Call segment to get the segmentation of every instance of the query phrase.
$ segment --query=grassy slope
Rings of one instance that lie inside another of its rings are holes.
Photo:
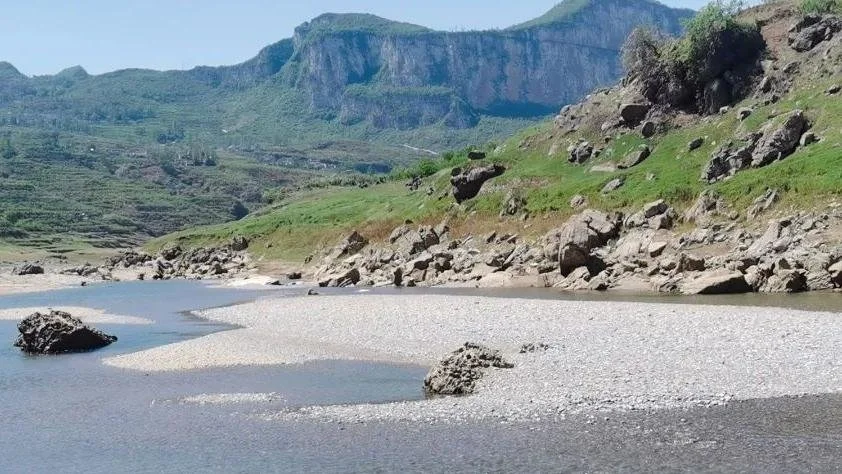
[[[528,130],[502,144],[492,156],[493,161],[505,163],[509,168],[505,175],[488,184],[481,195],[459,211],[453,211],[451,198],[441,198],[448,191],[449,167],[427,179],[419,191],[412,193],[399,182],[391,182],[366,189],[334,188],[303,193],[237,223],[193,229],[154,241],[149,245],[154,248],[176,241],[187,244],[206,244],[224,241],[234,235],[247,235],[256,241],[253,251],[268,258],[296,261],[321,248],[336,243],[342,234],[352,229],[360,229],[372,238],[383,238],[395,226],[407,218],[417,222],[435,223],[449,215],[460,233],[475,232],[492,228],[511,229],[534,236],[560,223],[573,212],[568,203],[575,194],[585,195],[593,208],[633,211],[648,202],[663,198],[680,210],[689,207],[703,189],[709,187],[720,193],[735,210],[743,210],[768,187],[777,188],[783,193],[779,209],[807,209],[823,206],[842,195],[842,155],[837,151],[842,141],[842,98],[823,94],[833,80],[814,80],[774,105],[762,106],[749,99],[738,105],[729,113],[644,140],[632,132],[611,142],[601,157],[585,166],[574,166],[567,162],[564,147],[552,157],[548,153],[556,131],[548,124]],[[804,110],[822,141],[798,151],[786,159],[763,168],[742,171],[730,180],[710,185],[700,181],[701,170],[712,154],[725,140],[780,120],[783,115],[796,108]],[[650,158],[634,169],[607,173],[590,171],[591,165],[618,160],[644,142],[655,150]],[[527,196],[529,210],[534,217],[524,230],[520,221],[497,217],[506,193],[515,188]],[[601,190],[608,181],[620,175],[626,176],[626,185],[609,195],[602,195]],[[735,111],[739,106],[755,106],[754,114],[744,122],[738,122]],[[706,137],[705,145],[693,152],[687,152],[687,144],[696,137]],[[425,190],[430,185],[436,190],[428,197]]]

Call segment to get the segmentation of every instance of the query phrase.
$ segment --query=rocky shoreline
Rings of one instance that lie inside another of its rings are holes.
[[[823,214],[800,213],[793,216],[771,219],[765,229],[752,231],[738,223],[739,214],[728,210],[714,194],[706,192],[681,216],[663,200],[650,203],[634,214],[608,213],[587,209],[536,241],[528,241],[517,236],[492,234],[482,237],[450,238],[447,222],[434,227],[406,224],[395,229],[387,242],[371,243],[356,231],[326,254],[314,273],[314,279],[321,287],[372,286],[427,286],[530,287],[602,291],[614,289],[661,293],[716,294],[759,292],[776,293],[834,290],[842,288],[842,245],[838,242],[842,225],[842,209],[836,207]],[[756,220],[776,198],[771,189],[746,212]],[[688,232],[685,224],[693,224]]]

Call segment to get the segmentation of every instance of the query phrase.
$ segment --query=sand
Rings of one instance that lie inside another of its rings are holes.
[[[550,419],[584,411],[625,410],[710,406],[738,400],[806,394],[839,393],[842,389],[842,319],[839,315],[781,309],[639,303],[534,300],[435,295],[358,295],[261,299],[249,304],[200,312],[203,317],[243,327],[238,329],[136,353],[106,359],[105,364],[142,371],[172,371],[243,365],[269,365],[333,359],[382,361],[430,365],[466,341],[479,342],[502,351],[516,368],[488,372],[474,396],[380,405],[313,407],[295,411],[265,414],[269,418],[313,418],[346,421],[403,420],[407,421],[514,420]],[[552,347],[544,353],[518,354],[520,345],[540,341]]]

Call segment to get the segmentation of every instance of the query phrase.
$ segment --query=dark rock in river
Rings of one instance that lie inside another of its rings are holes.
[[[433,367],[426,377],[424,383],[426,393],[433,395],[461,395],[473,393],[476,382],[484,375],[484,369],[491,368],[512,368],[514,365],[504,360],[499,352],[477,344],[466,343],[434,367]]]
[[[69,313],[58,311],[52,311],[48,314],[36,312],[25,319],[18,325],[20,335],[14,345],[20,348],[25,352],[35,354],[50,354],[88,351],[104,347],[116,341],[117,337],[105,334],[97,330],[85,326],[79,319],[72,317]]]

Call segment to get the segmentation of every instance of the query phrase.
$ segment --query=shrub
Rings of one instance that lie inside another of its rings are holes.
[[[822,14],[842,12],[842,1],[838,0],[801,0],[799,8],[803,14]]]

